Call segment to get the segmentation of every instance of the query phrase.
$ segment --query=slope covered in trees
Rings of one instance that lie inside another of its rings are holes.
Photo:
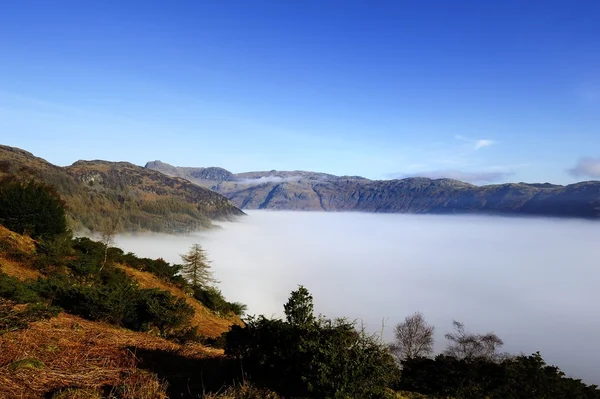
[[[85,229],[99,232],[108,220],[118,220],[118,230],[125,231],[184,232],[211,226],[211,219],[227,219],[244,214],[232,204],[229,200],[218,194],[183,179],[174,178],[124,162],[80,161],[68,167],[59,167],[20,149],[0,145],[0,178],[16,179],[25,182],[33,179],[53,187],[65,202],[68,221],[71,228],[75,230]]]

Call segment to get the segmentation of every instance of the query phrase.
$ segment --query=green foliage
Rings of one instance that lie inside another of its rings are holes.
[[[231,313],[232,312],[239,317],[244,316],[247,311],[247,305],[239,302],[230,302],[229,304]]]
[[[53,267],[61,265],[63,263],[63,259],[73,254],[72,239],[72,233],[68,231],[66,232],[49,237],[44,237],[37,240],[36,245],[36,255],[34,265],[39,269],[43,271],[48,270]]]
[[[56,236],[52,240],[44,239],[38,246],[38,265],[52,265],[54,268],[46,267],[47,277],[31,282],[24,282],[0,272],[0,297],[9,299],[19,303],[33,303],[47,301],[70,313],[92,320],[102,321],[140,331],[156,330],[164,337],[174,336],[187,341],[194,336],[193,332],[185,330],[194,312],[184,299],[175,297],[171,293],[154,289],[140,289],[134,281],[122,270],[112,267],[107,267],[100,271],[104,248],[102,244],[86,238],[76,238],[65,244],[66,237]],[[165,261],[138,260],[137,264],[151,265],[155,269],[172,276],[173,270]],[[121,250],[109,252],[115,257],[123,256]],[[129,254],[127,260],[135,260],[135,256]]]
[[[298,290],[292,292],[288,301],[284,306],[284,310],[287,322],[292,325],[297,326],[306,326],[314,323],[315,319],[313,313],[314,311],[313,300],[312,296],[305,287],[299,286]]]
[[[139,331],[147,331],[156,328],[162,336],[168,337],[172,334],[179,334],[178,330],[186,325],[194,314],[193,310],[183,299],[175,297],[169,292],[152,289],[139,289],[129,277],[120,270],[105,269],[111,273],[103,273],[101,280],[95,284],[74,283],[73,279],[63,276],[56,276],[38,281],[38,290],[40,294],[68,312],[91,320],[102,321]]]
[[[14,277],[8,275],[0,271],[0,297],[14,301],[17,303],[34,303],[40,301],[41,299],[35,287],[30,283],[25,283]]]
[[[133,320],[128,320],[125,326],[134,329],[142,331],[149,330],[155,326],[159,331],[162,336],[167,336],[171,333],[175,333],[178,328],[188,323],[191,318],[194,314],[194,310],[188,305],[184,299],[174,297],[171,293],[154,289],[141,290],[136,293],[137,298],[134,303],[135,309]]]
[[[434,359],[418,358],[406,359],[403,364],[400,388],[406,390],[439,397],[453,397],[457,399],[477,399],[481,398],[500,399],[595,399],[600,398],[600,392],[596,386],[589,386],[578,380],[567,378],[558,368],[546,365],[540,355],[537,353],[531,356],[518,356],[498,362],[481,357],[469,359],[465,358],[461,359],[452,356],[440,355]]]
[[[11,178],[4,178],[0,183],[0,223],[9,229],[20,234],[27,234],[34,238],[49,237],[65,233],[68,229],[62,200],[52,187],[32,180],[27,183],[23,183]]]
[[[207,256],[206,251],[202,248],[200,244],[194,244],[186,254],[180,255],[183,262],[181,272],[188,280],[193,289],[200,288],[207,289],[218,281],[213,278],[210,263]]]
[[[368,335],[362,330],[357,330],[354,324],[343,320],[316,319],[305,311],[312,307],[312,298],[306,289],[302,288],[292,294],[285,312],[300,318],[288,317],[287,321],[268,319],[263,316],[256,318],[249,318],[246,327],[233,326],[226,338],[225,354],[237,357],[242,364],[244,370],[258,383],[272,389],[285,396],[321,398],[344,398],[348,397],[369,398],[381,396],[386,388],[397,378],[398,370],[393,359],[384,345],[375,337]]]
[[[231,303],[226,300],[222,293],[218,288],[211,286],[206,288],[198,287],[192,288],[194,298],[211,310],[219,314],[225,315],[233,312],[235,315],[242,316],[245,312],[248,306],[237,302]]]
[[[37,359],[29,358],[16,361],[8,365],[8,370],[12,371],[16,371],[20,369],[37,369],[46,368],[45,364],[41,361]]]
[[[16,303],[12,301],[0,298],[0,336],[5,333],[22,329],[27,327],[29,323],[55,316],[58,312],[59,309],[55,307],[50,307],[44,304],[31,304],[24,307],[15,307]]]
[[[149,272],[163,280],[174,284],[180,287],[186,286],[186,280],[180,274],[182,267],[181,265],[171,265],[163,259],[161,258],[155,260],[147,258],[140,258],[131,252],[125,254],[121,251],[115,248],[114,261],[126,264],[128,266],[141,271]]]

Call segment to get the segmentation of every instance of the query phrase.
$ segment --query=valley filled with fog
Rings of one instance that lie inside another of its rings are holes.
[[[445,347],[444,333],[451,330],[453,319],[464,322],[468,330],[477,333],[494,331],[505,341],[503,350],[511,353],[540,351],[545,360],[558,366],[567,373],[593,383],[600,383],[600,321],[598,315],[600,268],[600,224],[588,221],[474,216],[443,216],[302,212],[277,212],[255,211],[235,222],[220,224],[221,228],[185,236],[151,234],[118,236],[117,246],[145,257],[161,257],[170,262],[180,263],[179,254],[185,253],[192,244],[199,243],[208,251],[214,273],[226,298],[248,304],[248,314],[281,315],[289,293],[301,283],[313,294],[316,312],[331,317],[345,316],[364,322],[369,331],[378,332],[385,320],[385,339],[392,340],[392,326],[417,310],[422,312],[429,323],[436,326],[436,350],[441,351]]]

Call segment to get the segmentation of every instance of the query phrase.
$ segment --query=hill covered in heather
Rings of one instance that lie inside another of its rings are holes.
[[[53,187],[65,202],[70,225],[74,230],[98,231],[107,220],[118,221],[118,230],[125,231],[184,232],[212,226],[211,220],[229,219],[244,214],[224,196],[180,178],[176,178],[126,162],[88,161],[79,161],[70,166],[60,167],[21,149],[0,145],[0,178],[11,178],[23,181],[30,179],[41,181]]]

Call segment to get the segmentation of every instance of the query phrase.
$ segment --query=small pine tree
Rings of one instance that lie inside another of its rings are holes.
[[[206,251],[202,247],[200,244],[194,244],[186,254],[180,255],[183,261],[182,268],[182,273],[190,282],[193,288],[200,288],[204,289],[209,287],[209,286],[218,282],[217,280],[213,278],[210,263],[207,257]]]
[[[284,310],[287,322],[295,326],[307,326],[313,323],[315,320],[314,314],[313,297],[306,288],[300,285],[298,290],[291,292],[288,302],[284,306]]]

